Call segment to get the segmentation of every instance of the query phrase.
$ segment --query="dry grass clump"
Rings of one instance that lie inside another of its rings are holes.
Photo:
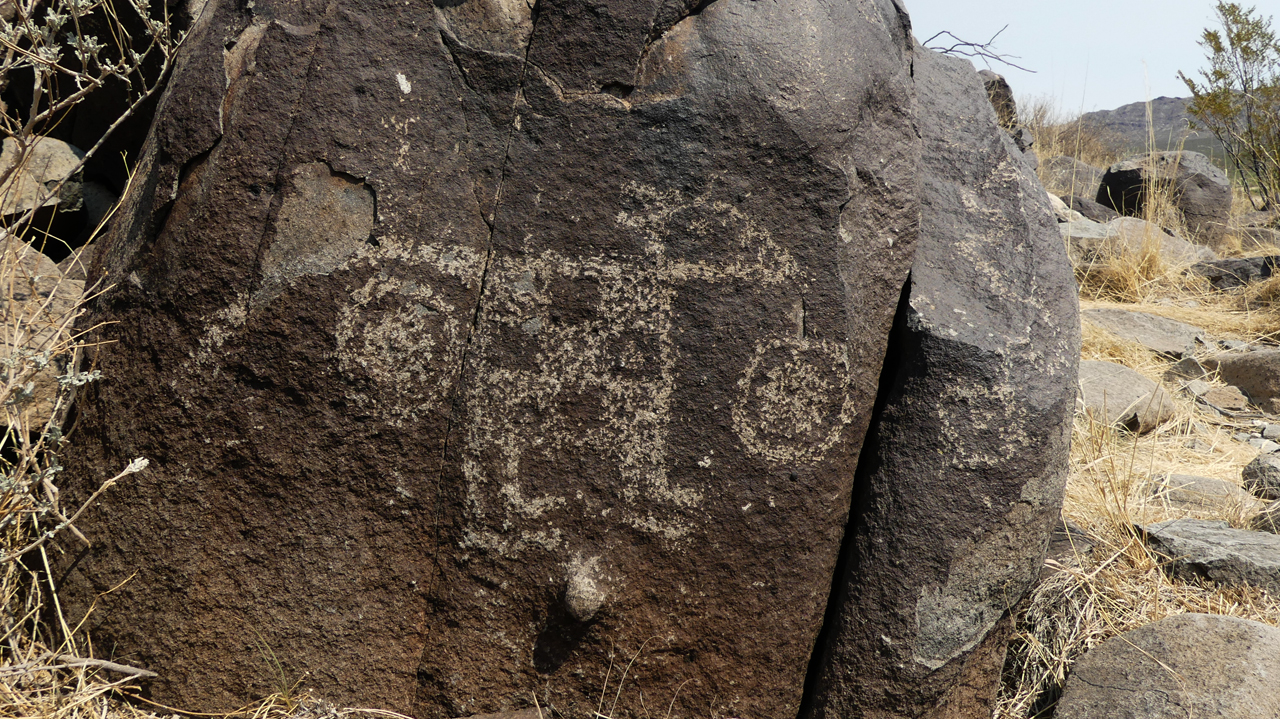
[[[1181,275],[1181,268],[1171,264],[1162,256],[1158,242],[1152,238],[1147,238],[1139,249],[1132,251],[1122,247],[1092,253],[1087,262],[1077,263],[1075,273],[1082,297],[1097,300],[1139,303],[1164,293],[1167,286]]]
[[[1168,295],[1146,302],[1131,304],[1101,301],[1081,301],[1082,309],[1097,307],[1114,307],[1159,315],[1201,328],[1214,337],[1239,339],[1251,344],[1273,343],[1280,338],[1280,309],[1250,305],[1242,301],[1245,293],[1207,292],[1203,294]]]
[[[1248,286],[1236,294],[1242,307],[1252,309],[1256,311],[1266,311],[1271,312],[1280,311],[1280,274],[1265,280]]]
[[[1238,481],[1240,467],[1257,452],[1229,439],[1230,426],[1187,404],[1177,418],[1150,435],[1141,438],[1093,421],[1082,413],[1077,414],[1073,435],[1072,464],[1063,510],[1064,518],[1083,529],[1091,545],[1077,541],[1067,557],[1049,561],[1046,577],[1024,603],[1006,665],[1006,683],[995,716],[1001,719],[1047,716],[1064,685],[1071,664],[1089,649],[1112,637],[1171,615],[1186,613],[1224,614],[1280,626],[1280,598],[1255,587],[1229,587],[1170,578],[1162,568],[1168,560],[1149,550],[1135,526],[1186,516],[1220,519],[1241,527],[1247,511],[1228,502],[1215,509],[1191,512],[1165,501],[1153,489],[1153,479],[1171,471]],[[1151,375],[1159,365],[1147,360],[1143,365]],[[1121,348],[1122,356],[1130,356],[1132,348]],[[1095,344],[1095,352],[1106,346]]]
[[[1083,121],[1079,115],[1069,116],[1058,108],[1051,99],[1041,97],[1021,101],[1019,109],[1020,120],[1031,131],[1034,142],[1033,148],[1041,161],[1061,155],[1071,157],[1094,167],[1105,168],[1121,159],[1123,155],[1123,139],[1116,134]]]
[[[1212,337],[1238,339],[1251,344],[1280,342],[1280,281],[1272,279],[1238,290],[1215,292],[1202,277],[1171,272],[1144,277],[1121,264],[1121,269],[1112,269],[1126,284],[1116,281],[1109,285],[1098,283],[1087,285],[1081,280],[1081,309],[1111,308],[1155,314],[1202,328]]]
[[[1162,246],[1166,240],[1156,227],[1149,226],[1138,243],[1132,238],[1114,238],[1096,243],[1092,248],[1086,249],[1089,240],[1081,241],[1082,248],[1076,249],[1075,274],[1082,299],[1134,303],[1144,303],[1164,298],[1195,299],[1209,298],[1213,293],[1212,286],[1201,276],[1187,272],[1190,262],[1178,262],[1170,259]]]

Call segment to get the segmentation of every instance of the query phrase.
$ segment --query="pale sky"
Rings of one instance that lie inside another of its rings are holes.
[[[984,42],[1007,24],[993,46],[1002,54],[1021,56],[1012,62],[1037,72],[1033,74],[991,62],[990,69],[1005,76],[1017,97],[1050,97],[1063,112],[1073,113],[1109,109],[1162,96],[1183,97],[1191,95],[1177,76],[1179,69],[1195,79],[1204,63],[1204,50],[1197,44],[1205,27],[1217,27],[1211,0],[903,0],[912,20],[914,35],[922,42],[941,30],[948,30],[967,41]],[[1262,16],[1280,16],[1280,0],[1243,0],[1245,6],[1255,5]],[[973,60],[978,70],[985,67],[981,60]],[[945,42],[941,37],[930,46]]]

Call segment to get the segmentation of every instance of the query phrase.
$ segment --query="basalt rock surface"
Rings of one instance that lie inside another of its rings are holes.
[[[914,63],[923,151],[919,178],[923,221],[907,296],[894,327],[875,424],[859,465],[848,553],[839,576],[805,716],[820,719],[855,717],[990,717],[1001,674],[1010,610],[1037,579],[1060,507],[1074,402],[1080,331],[1074,280],[1046,194],[1014,143],[997,128],[993,111],[969,63],[920,49]]]
[[[919,232],[918,166],[909,27],[900,6],[890,0],[498,2],[347,0],[329,4],[209,0],[186,41],[125,202],[88,273],[112,288],[96,300],[89,320],[112,328],[95,361],[107,378],[82,396],[67,502],[83,496],[137,455],[153,462],[79,522],[95,546],[64,561],[68,612],[97,603],[88,628],[112,657],[159,672],[152,698],[192,709],[227,710],[271,689],[263,647],[335,702],[447,718],[550,705],[566,715],[587,715],[634,657],[619,701],[629,708],[673,704],[673,715],[795,716],[845,531],[856,465],[872,412],[889,332]],[[1039,206],[1025,171],[1010,162],[971,67],[966,81],[984,104],[981,177],[999,186],[1002,251],[957,245],[955,260],[995,261],[997,272],[976,296],[1017,305],[992,340],[954,315],[962,340],[922,335],[975,365],[980,375],[904,375],[903,392],[950,390],[946,414],[922,419],[933,436],[959,445],[955,479],[981,483],[959,494],[967,533],[929,563],[921,615],[945,629],[916,652],[944,664],[979,643],[1036,566],[1059,472],[1034,458],[1059,448],[1058,404],[1039,390],[1010,417],[1003,408],[1025,362],[1029,382],[1071,386],[1057,348],[1070,344],[1074,315],[1057,316],[1057,335],[1024,334],[1071,293],[1034,312],[1015,293],[1053,291],[1062,260],[1041,258]],[[974,428],[960,403],[969,391],[994,443],[991,456],[945,432]],[[1015,546],[1010,570],[946,569],[961,557],[1002,558]],[[882,431],[882,446],[934,452],[904,429]],[[953,317],[951,305],[927,310],[917,291],[914,314],[929,324]],[[950,627],[947,608],[972,600],[980,604]],[[991,580],[1014,587],[993,599]],[[915,287],[936,271],[920,264]]]

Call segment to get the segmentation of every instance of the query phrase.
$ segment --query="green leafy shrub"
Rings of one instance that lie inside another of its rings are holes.
[[[1215,135],[1224,147],[1239,182],[1243,184],[1251,201],[1260,209],[1273,209],[1280,203],[1280,42],[1271,26],[1271,17],[1264,18],[1253,8],[1230,2],[1218,2],[1215,8],[1222,29],[1205,29],[1200,44],[1206,51],[1208,64],[1199,81],[1178,73],[1194,97],[1188,109],[1197,122]]]

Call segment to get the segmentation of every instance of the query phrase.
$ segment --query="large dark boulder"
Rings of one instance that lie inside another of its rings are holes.
[[[1124,215],[1140,216],[1153,192],[1166,193],[1182,216],[1191,239],[1215,250],[1219,249],[1227,232],[1232,200],[1230,183],[1225,173],[1202,154],[1194,152],[1158,152],[1113,164],[1101,178],[1096,198],[1098,202]]]
[[[1058,514],[1067,470],[1080,334],[1075,284],[1046,194],[1012,142],[999,130],[970,63],[919,49],[915,64],[919,125],[924,144],[920,176],[922,224],[907,297],[894,326],[876,420],[858,468],[849,550],[839,577],[806,716],[819,719],[862,717],[986,717],[992,714],[1009,628],[1009,612],[1036,580]]]
[[[63,564],[69,613],[97,606],[87,625],[101,651],[158,672],[152,698],[192,709],[230,709],[272,688],[268,655],[332,700],[442,718],[549,704],[574,717],[595,711],[602,690],[631,708],[674,704],[673,715],[794,716],[823,618],[893,317],[913,255],[919,211],[909,28],[896,3],[609,0],[541,3],[209,0],[184,47],[126,200],[89,273],[112,287],[95,301],[90,321],[111,327],[95,361],[108,380],[84,394],[67,474],[69,502],[138,455],[154,467],[113,492],[79,524],[96,544]],[[932,491],[966,514],[945,520],[950,544],[928,566],[924,620],[938,623],[955,601],[978,603],[921,651],[934,663],[985,631],[1004,608],[989,602],[982,568],[943,576],[959,550],[996,558],[1009,540],[1023,549],[1008,579],[1014,596],[1036,553],[1058,475],[1039,461],[1060,446],[1036,384],[977,445],[963,439],[954,477]],[[970,375],[1006,362],[1044,370],[1033,382],[1069,384],[1070,364],[1053,364],[1074,330],[1072,315],[1057,315],[1058,336],[1016,334],[1041,315],[989,316],[960,288],[917,316],[957,318],[957,376],[920,377],[946,398],[933,431],[969,426],[961,396],[986,420],[1022,376]],[[973,291],[1001,307],[1032,287],[1061,290],[1018,204],[1038,196],[1021,170],[1009,164],[972,170],[1009,202],[991,205],[997,249],[962,243],[941,251],[992,266],[991,282]],[[1009,478],[985,465],[1008,452],[1025,498],[1008,507]],[[1004,159],[1005,145],[983,134],[984,149]],[[1023,415],[1040,417],[1041,427],[1021,435]],[[917,284],[942,268],[917,264]],[[967,174],[944,192],[969,194]],[[958,321],[964,306],[981,333]]]

